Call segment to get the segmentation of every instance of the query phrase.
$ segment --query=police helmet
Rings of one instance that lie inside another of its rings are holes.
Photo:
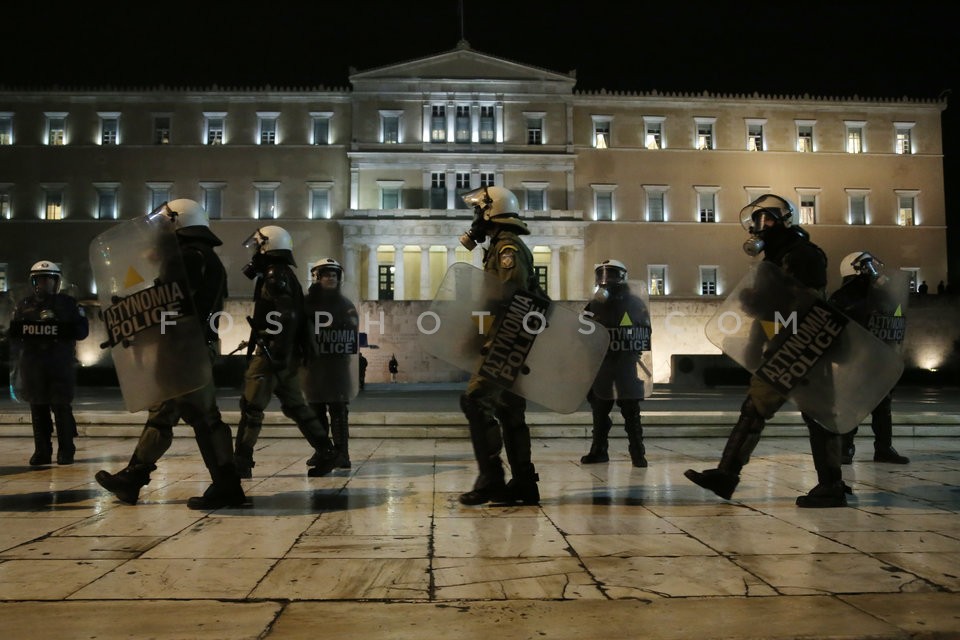
[[[281,227],[273,225],[258,228],[242,245],[249,249],[255,249],[258,254],[282,258],[290,264],[296,266],[292,255],[293,244],[291,235]]]
[[[338,284],[343,283],[344,272],[341,264],[334,259],[329,257],[316,261],[311,268],[311,277],[314,282],[319,282],[323,271],[332,271],[336,274]]]
[[[619,284],[625,282],[627,278],[627,268],[624,263],[614,259],[607,259],[594,266],[595,276],[595,282],[597,286],[605,286],[613,284]]]
[[[189,199],[176,199],[165,203],[160,208],[173,222],[177,235],[202,238],[209,240],[215,247],[223,243],[209,228],[209,218],[207,213],[196,201]]]
[[[866,273],[874,278],[878,277],[883,264],[877,257],[866,251],[857,251],[849,254],[842,259],[840,266],[840,274],[844,278],[861,274]]]
[[[62,278],[61,268],[53,262],[43,260],[33,264],[30,270],[30,282],[32,287],[36,288],[40,277],[44,276],[53,278],[55,283],[53,293],[59,292]]]
[[[497,186],[484,186],[466,193],[461,197],[464,203],[475,208],[478,213],[482,213],[483,221],[514,227],[517,232],[523,234],[528,234],[529,230],[526,224],[519,216],[519,201],[513,192],[505,188]]]
[[[757,198],[741,210],[740,217],[742,227],[752,234],[758,234],[764,227],[764,219],[771,219],[785,227],[790,227],[797,209],[789,200],[774,194],[764,194]]]

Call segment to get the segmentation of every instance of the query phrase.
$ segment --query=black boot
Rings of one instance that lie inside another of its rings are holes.
[[[53,425],[49,405],[37,405],[31,404],[32,429],[34,440],[34,451],[29,460],[29,466],[44,466],[52,463],[52,444],[51,440],[53,429]]]
[[[281,405],[281,412],[296,423],[301,433],[313,448],[315,452],[308,462],[311,467],[306,474],[310,477],[321,477],[327,475],[335,468],[336,460],[336,453],[322,423],[315,412],[306,404],[291,406]]]
[[[140,463],[134,454],[127,467],[115,474],[102,470],[98,471],[95,475],[96,482],[115,495],[119,501],[132,505],[136,505],[141,488],[150,482],[150,472],[156,469],[156,465]]]
[[[213,482],[205,491],[202,496],[188,498],[187,507],[193,510],[211,510],[226,507],[240,507],[249,506],[250,502],[245,495],[242,487],[240,477],[234,464],[228,463],[212,471]]]
[[[511,394],[503,398],[504,405],[497,410],[496,414],[502,428],[503,436],[503,444],[511,470],[511,479],[507,486],[507,503],[518,503],[526,505],[538,505],[540,500],[538,484],[539,477],[532,462],[531,441],[529,427],[525,421],[525,401],[518,396]]]
[[[592,432],[592,440],[590,449],[588,453],[580,458],[581,464],[588,464],[605,463],[609,461],[608,448],[608,435],[611,428],[611,422],[608,416],[605,421],[598,422],[597,416],[594,416],[594,426]]]
[[[252,478],[252,469],[255,465],[253,458],[253,449],[262,428],[262,422],[249,417],[244,410],[245,402],[241,398],[241,415],[235,440],[234,457],[234,464],[239,477],[246,479]]]
[[[696,484],[727,500],[731,498],[739,482],[739,475],[744,465],[748,463],[750,456],[758,443],[766,421],[754,407],[752,400],[748,396],[741,408],[741,415],[728,438],[718,467],[700,472],[689,469],[683,474]]]
[[[625,421],[625,427],[628,439],[628,449],[630,454],[633,467],[640,468],[646,468],[648,463],[645,457],[645,447],[643,443],[641,420],[638,401],[624,401],[624,405],[621,410]]]
[[[69,465],[74,463],[76,448],[74,443],[74,439],[77,435],[77,431],[76,424],[70,404],[59,404],[57,405],[52,405],[56,423],[56,429],[58,446],[56,457],[56,461],[58,465]]]
[[[831,508],[847,506],[846,489],[842,479],[841,465],[843,438],[840,434],[829,432],[806,415],[801,414],[807,423],[813,459],[818,478],[818,484],[807,494],[796,499],[797,506],[804,508]]]
[[[851,431],[842,435],[842,451],[841,464],[847,465],[852,464],[856,449],[855,444],[855,437],[858,431],[858,427],[856,427]]]
[[[490,415],[479,400],[469,393],[463,393],[460,399],[460,405],[468,423],[471,442],[479,472],[472,490],[460,495],[458,499],[461,504],[472,506],[488,503],[503,503],[507,501],[507,492],[504,469],[500,454],[503,444],[499,423]]]
[[[908,464],[910,459],[899,454],[892,446],[892,415],[891,411],[892,397],[888,395],[872,413],[872,427],[874,434],[874,452],[873,461],[895,464]]]
[[[482,469],[475,482],[472,490],[462,494],[457,498],[462,505],[473,506],[489,503],[509,503],[509,494],[505,480],[505,475],[501,459],[499,455],[489,459],[481,465]]]
[[[335,460],[336,468],[343,469],[347,469],[351,468],[351,463],[349,455],[349,434],[348,407],[346,403],[338,403],[331,406],[331,426],[334,448],[336,452],[336,458]]]

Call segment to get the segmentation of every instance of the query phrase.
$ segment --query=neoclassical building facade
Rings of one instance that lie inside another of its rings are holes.
[[[350,295],[361,302],[429,300],[449,266],[458,260],[479,264],[480,251],[468,252],[457,241],[472,217],[458,196],[481,185],[500,185],[515,191],[532,232],[528,240],[540,278],[554,300],[578,301],[591,293],[593,264],[614,257],[629,265],[631,279],[644,280],[655,305],[715,303],[734,287],[752,262],[740,249],[746,236],[737,215],[755,196],[772,191],[797,203],[800,221],[831,259],[831,289],[839,284],[838,260],[851,251],[869,248],[893,268],[907,269],[914,287],[926,280],[932,289],[947,272],[941,113],[947,102],[927,99],[869,99],[796,96],[583,92],[576,89],[576,77],[477,52],[464,43],[455,49],[421,59],[350,73],[350,87],[4,89],[0,91],[0,291],[16,287],[39,258],[57,261],[83,297],[93,295],[88,242],[116,221],[141,215],[167,199],[193,197],[209,210],[231,278],[230,297],[247,299],[253,288],[239,273],[249,256],[240,244],[258,226],[277,223],[291,232],[304,283],[312,262],[330,255],[344,263]]]

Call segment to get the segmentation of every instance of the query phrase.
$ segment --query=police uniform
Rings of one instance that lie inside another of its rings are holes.
[[[846,276],[841,287],[831,295],[830,302],[863,327],[871,330],[871,318],[875,316],[892,317],[896,310],[896,302],[890,299],[882,288],[875,286],[874,280],[867,272],[852,276]],[[871,412],[871,425],[874,435],[874,461],[901,464],[908,464],[910,459],[899,454],[892,446],[892,403],[893,391],[892,389]],[[856,426],[853,430],[843,435],[843,464],[851,464],[855,451],[855,437],[858,431]],[[903,336],[902,332],[890,335],[874,332],[877,337],[894,347],[902,343]]]
[[[614,350],[610,349],[605,355],[596,379],[587,396],[592,414],[593,435],[590,452],[580,459],[585,464],[608,461],[608,435],[612,427],[610,413],[615,403],[620,410],[628,440],[628,449],[633,467],[643,468],[648,466],[645,456],[639,403],[643,400],[643,381],[639,380],[637,373],[637,365],[640,353],[634,350]],[[625,313],[636,326],[650,328],[649,311],[641,299],[631,294],[626,282],[607,285],[610,297],[603,301],[591,300],[584,309],[591,314],[592,319],[608,329],[618,329]]]
[[[739,481],[740,472],[759,442],[766,420],[772,418],[788,399],[782,394],[755,375],[751,377],[746,399],[742,404],[740,417],[729,436],[717,468],[699,472],[688,469],[684,475],[697,484],[726,499],[730,499]],[[764,261],[778,265],[783,271],[824,298],[827,279],[827,259],[825,253],[811,241],[806,231],[798,227],[788,227],[779,223],[765,233]],[[806,414],[801,414],[808,428],[812,454],[818,478],[818,485],[805,496],[798,497],[797,505],[803,507],[846,506],[846,502],[840,462],[841,439],[839,435],[828,431]]]
[[[173,439],[173,428],[182,420],[191,426],[204,463],[211,475],[212,483],[201,497],[191,497],[187,505],[194,509],[205,509],[223,506],[241,506],[247,502],[233,458],[232,434],[217,405],[215,384],[212,377],[204,387],[149,407],[148,417],[128,467],[114,475],[102,470],[96,474],[97,481],[124,502],[136,504],[141,488],[149,483],[151,472],[156,469],[156,464],[171,446]],[[218,336],[216,328],[209,323],[212,315],[222,311],[227,291],[227,273],[214,247],[223,244],[206,226],[193,226],[177,230],[177,239],[195,312],[204,329],[207,346],[206,352],[196,356],[210,358],[212,363],[217,353]]]
[[[10,334],[19,353],[17,360],[18,391],[24,400],[30,403],[35,449],[30,465],[46,465],[52,461],[51,438],[55,419],[58,444],[57,464],[73,464],[75,452],[74,438],[77,434],[76,424],[71,405],[75,388],[75,363],[76,341],[88,336],[88,322],[84,312],[73,297],[62,293],[45,295],[34,295],[20,301],[14,309]]]
[[[241,416],[235,444],[235,461],[242,477],[252,477],[253,451],[262,427],[265,410],[274,394],[280,401],[283,414],[294,421],[317,455],[310,460],[318,463],[307,473],[312,476],[327,474],[333,467],[334,452],[319,420],[304,400],[299,381],[299,367],[303,357],[302,349],[307,339],[308,328],[304,318],[304,297],[301,285],[285,258],[274,257],[265,253],[266,267],[256,283],[250,345],[255,347],[245,373],[243,391],[240,401]],[[282,326],[278,333],[275,328],[278,321]]]
[[[320,421],[325,432],[332,432],[333,446],[337,453],[336,468],[350,468],[349,445],[348,407],[354,384],[351,369],[351,359],[357,356],[350,354],[310,354],[321,359],[320,379],[313,382],[324,386],[319,392],[328,401],[308,403]],[[338,290],[326,290],[317,282],[310,286],[306,298],[307,317],[309,324],[314,327],[317,312],[329,314],[330,322],[326,329],[337,331],[350,330],[354,336],[359,326],[359,318],[355,305]]]
[[[521,502],[525,504],[539,503],[538,477],[531,459],[531,445],[529,429],[525,421],[526,402],[523,398],[489,382],[477,374],[473,374],[461,399],[461,407],[469,424],[471,440],[480,472],[472,490],[459,498],[465,504],[481,504],[485,502]],[[534,291],[537,287],[532,254],[520,237],[510,227],[496,224],[484,255],[483,268],[485,272],[493,274],[503,283],[509,283],[524,291]],[[509,486],[504,483],[504,471],[500,455],[501,449],[505,449],[512,476]],[[491,336],[496,330],[496,324],[491,331]]]

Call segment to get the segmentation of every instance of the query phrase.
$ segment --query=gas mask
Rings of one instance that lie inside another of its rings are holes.
[[[248,263],[242,267],[242,274],[252,281],[264,273],[267,261],[264,255],[258,252],[253,255]]]
[[[880,273],[879,268],[883,266],[881,262],[878,266],[875,262],[876,259],[871,256],[860,261],[855,267],[860,274],[867,276],[870,280],[875,281],[880,278]]]
[[[758,235],[754,235],[744,242],[743,247],[744,252],[750,257],[754,257],[760,254],[763,250],[765,246],[764,240]]]
[[[479,207],[475,207],[475,215],[470,228],[459,237],[460,244],[471,252],[479,244],[483,243],[487,238],[487,230],[488,224],[484,219],[483,210]]]

